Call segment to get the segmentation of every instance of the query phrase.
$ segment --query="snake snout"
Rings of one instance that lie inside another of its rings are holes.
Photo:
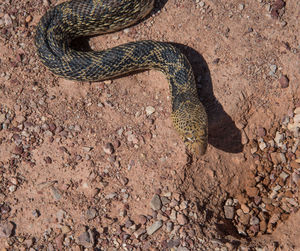
[[[198,131],[193,133],[189,133],[185,134],[184,139],[187,149],[193,153],[198,156],[201,156],[205,154],[207,147],[207,133],[205,129],[203,130],[198,130]]]

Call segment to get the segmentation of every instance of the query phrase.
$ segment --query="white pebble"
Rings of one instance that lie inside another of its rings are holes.
[[[146,109],[146,115],[149,116],[155,112],[155,108],[151,106],[147,106]]]

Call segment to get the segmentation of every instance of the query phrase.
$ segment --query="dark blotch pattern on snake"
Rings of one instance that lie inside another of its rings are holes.
[[[42,62],[55,74],[68,79],[84,81],[100,81],[140,70],[155,69],[162,71],[169,81],[172,100],[172,120],[174,126],[190,151],[200,155],[205,153],[207,146],[207,116],[204,108],[198,97],[194,77],[191,66],[187,59],[179,50],[169,43],[152,41],[141,41],[124,44],[107,50],[83,52],[72,49],[69,42],[78,37],[113,32],[129,26],[144,18],[153,8],[154,0],[74,0],[57,5],[46,13],[41,19],[37,27],[35,41],[38,54]]]

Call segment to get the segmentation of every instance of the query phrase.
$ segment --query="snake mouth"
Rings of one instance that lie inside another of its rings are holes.
[[[207,139],[206,135],[201,136],[196,138],[195,136],[188,134],[189,135],[185,135],[184,140],[185,146],[186,144],[187,149],[193,153],[198,156],[202,156],[206,153],[207,145]]]

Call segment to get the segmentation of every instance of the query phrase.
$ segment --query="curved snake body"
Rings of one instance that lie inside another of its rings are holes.
[[[195,81],[191,66],[187,59],[179,50],[169,43],[153,41],[148,40],[128,43],[107,50],[83,52],[74,50],[70,46],[70,42],[76,37],[112,32],[126,27],[135,23],[146,16],[152,10],[154,0],[74,0],[57,5],[46,13],[41,19],[37,27],[35,41],[38,54],[42,62],[54,73],[68,79],[86,81],[99,81],[119,76],[139,70],[156,69],[165,73],[170,85],[172,101],[172,117],[173,125],[184,141],[188,149],[200,155],[205,153],[207,146],[207,116],[204,108],[198,97]]]

